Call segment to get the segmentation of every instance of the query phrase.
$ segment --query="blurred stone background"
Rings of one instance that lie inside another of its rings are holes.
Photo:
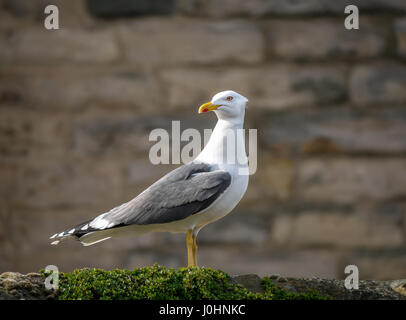
[[[148,152],[153,143],[148,141],[150,130],[157,128],[171,128],[171,120],[180,120],[183,128],[213,128],[215,115],[197,115],[197,108],[215,93],[227,89],[237,90],[250,99],[245,128],[258,128],[258,171],[251,179],[247,194],[235,211],[220,221],[205,228],[198,234],[200,266],[220,268],[233,274],[251,273],[344,278],[344,266],[357,264],[362,279],[392,279],[406,277],[406,4],[403,0],[252,0],[150,0],[72,0],[0,0],[0,271],[32,272],[54,263],[64,272],[83,267],[132,268],[159,263],[169,267],[185,266],[186,252],[183,235],[153,234],[137,238],[112,240],[90,247],[84,247],[75,242],[50,247],[48,237],[132,198],[175,166],[154,166],[149,162]],[[50,31],[43,27],[45,4],[57,4],[60,12],[60,30]],[[360,29],[349,31],[344,28],[344,6],[356,4],[360,11]]]

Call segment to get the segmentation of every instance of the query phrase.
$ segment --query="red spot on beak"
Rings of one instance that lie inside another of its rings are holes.
[[[206,108],[202,110],[204,111],[202,112],[207,112],[209,110]]]

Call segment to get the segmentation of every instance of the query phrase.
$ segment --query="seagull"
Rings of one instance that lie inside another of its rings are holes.
[[[63,232],[57,233],[50,237],[55,245],[66,239],[75,239],[80,241],[82,245],[89,246],[114,237],[133,236],[138,236],[152,232],[161,232],[182,233],[186,234],[186,242],[188,261],[188,267],[197,267],[197,251],[196,238],[199,231],[205,226],[223,217],[232,211],[242,198],[246,191],[249,179],[248,166],[243,131],[244,117],[248,99],[236,92],[228,90],[215,94],[211,101],[200,106],[198,113],[207,113],[213,111],[218,119],[217,123],[207,144],[198,156],[192,161],[179,167],[165,175],[133,199],[98,216]]]

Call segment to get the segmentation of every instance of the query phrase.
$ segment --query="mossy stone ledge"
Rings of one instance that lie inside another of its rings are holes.
[[[256,275],[231,276],[222,271],[208,268],[189,268],[169,269],[155,264],[154,266],[130,270],[116,269],[108,271],[99,269],[82,268],[69,273],[59,272],[59,291],[46,290],[44,283],[46,275],[44,271],[23,275],[19,273],[7,272],[0,275],[0,299],[48,299],[71,300],[123,300],[144,299],[175,300],[246,300],[317,300],[340,299],[406,299],[399,289],[406,285],[402,280],[398,280],[396,288],[383,281],[361,281],[359,290],[348,290],[344,288],[343,281],[316,278],[310,279],[286,278],[274,276],[260,278]]]

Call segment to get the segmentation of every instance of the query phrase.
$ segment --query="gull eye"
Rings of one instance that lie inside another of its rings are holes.
[[[233,99],[233,97],[231,96],[229,96],[225,99],[228,101],[232,101]]]

